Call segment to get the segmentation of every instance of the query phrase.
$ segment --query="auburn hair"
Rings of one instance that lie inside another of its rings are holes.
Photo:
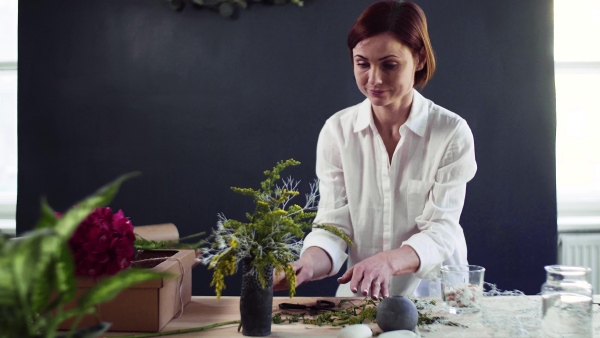
[[[363,40],[379,34],[388,32],[393,34],[400,42],[410,48],[413,53],[419,54],[423,49],[425,53],[425,63],[423,68],[415,73],[414,86],[422,88],[426,85],[433,75],[436,67],[434,52],[429,38],[425,14],[419,6],[409,1],[386,0],[374,3],[365,9],[353,25],[348,35],[347,43],[350,51],[351,59],[353,57],[352,52],[358,43]]]

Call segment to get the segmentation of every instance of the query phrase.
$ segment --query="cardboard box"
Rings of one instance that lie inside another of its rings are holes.
[[[182,310],[182,301],[184,306],[191,300],[191,283],[192,269],[196,256],[194,250],[153,250],[144,252],[140,259],[147,258],[168,257],[157,265],[151,268],[153,271],[173,273],[179,276],[175,278],[156,280],[140,283],[121,292],[116,298],[109,302],[100,305],[95,316],[90,315],[85,317],[78,326],[84,327],[96,324],[100,322],[112,322],[109,331],[158,332],[176,315]],[[78,278],[76,299],[97,282],[93,278]],[[71,319],[58,326],[62,330],[69,330],[74,320]],[[182,262],[185,270],[180,290],[181,274],[181,267],[177,259]],[[140,265],[148,262],[141,262]]]

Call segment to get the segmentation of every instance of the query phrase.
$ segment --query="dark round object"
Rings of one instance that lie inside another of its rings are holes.
[[[418,311],[414,303],[409,299],[403,296],[394,296],[383,299],[377,308],[376,321],[378,325],[384,332],[398,330],[408,330],[412,331],[417,326],[418,320]]]

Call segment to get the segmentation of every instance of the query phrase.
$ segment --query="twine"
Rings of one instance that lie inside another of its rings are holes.
[[[183,282],[186,271],[185,267],[181,260],[181,259],[174,257],[160,257],[158,258],[153,258],[138,260],[136,260],[136,263],[143,262],[155,261],[160,260],[160,261],[169,260],[177,260],[181,275],[181,278],[179,282],[178,295],[180,302],[180,309],[173,318],[179,318],[183,313],[184,309],[184,305],[182,295]]]

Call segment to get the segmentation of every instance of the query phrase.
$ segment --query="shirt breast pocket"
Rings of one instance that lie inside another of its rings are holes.
[[[407,201],[407,219],[409,228],[412,228],[416,223],[416,218],[422,214],[426,203],[429,197],[430,192],[434,182],[423,181],[417,180],[411,180],[408,182]]]

